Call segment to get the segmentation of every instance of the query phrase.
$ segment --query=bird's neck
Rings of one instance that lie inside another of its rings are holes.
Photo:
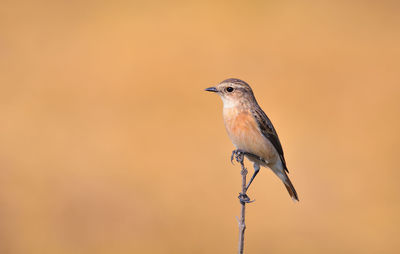
[[[223,112],[224,117],[225,119],[236,118],[236,116],[240,114],[240,113],[247,112],[249,111],[247,107],[242,103],[238,102],[230,104],[228,104],[224,103]]]

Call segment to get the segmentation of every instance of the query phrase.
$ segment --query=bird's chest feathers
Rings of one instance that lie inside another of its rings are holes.
[[[240,111],[236,108],[224,108],[223,114],[224,118],[225,126],[229,136],[235,146],[240,149],[253,153],[257,155],[261,155],[265,151],[266,147],[266,141],[260,131],[257,123],[251,112],[247,111]]]

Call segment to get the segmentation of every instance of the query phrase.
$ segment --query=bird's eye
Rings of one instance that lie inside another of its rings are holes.
[[[227,92],[231,92],[235,89],[231,87],[227,87],[226,90]]]

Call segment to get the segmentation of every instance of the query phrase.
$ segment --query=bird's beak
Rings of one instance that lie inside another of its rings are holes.
[[[213,92],[217,92],[219,91],[215,88],[217,87],[208,87],[210,88],[206,88],[205,91]]]

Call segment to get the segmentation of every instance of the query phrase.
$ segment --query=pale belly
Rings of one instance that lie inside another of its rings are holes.
[[[224,120],[226,129],[229,136],[236,148],[253,154],[264,159],[269,163],[275,163],[278,157],[278,155],[275,149],[269,140],[262,135],[260,131],[257,123],[254,117],[248,112],[243,111],[239,113],[236,109],[233,108],[229,109],[224,109]]]

